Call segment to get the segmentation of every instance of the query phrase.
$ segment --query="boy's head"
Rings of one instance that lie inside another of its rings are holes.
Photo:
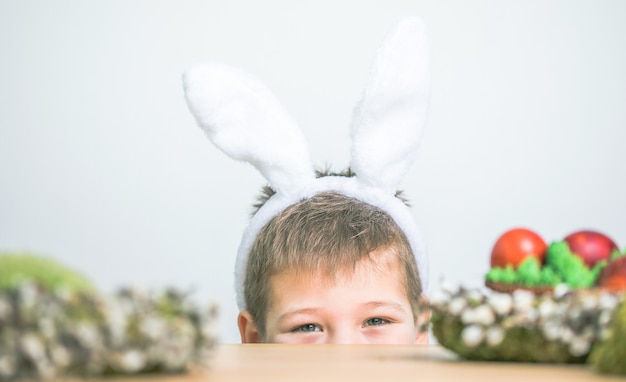
[[[376,56],[362,97],[354,111],[351,128],[350,176],[316,176],[304,136],[280,103],[265,86],[248,73],[232,67],[214,63],[193,66],[185,72],[183,80],[186,100],[197,122],[213,143],[233,159],[248,162],[258,169],[275,192],[254,215],[244,233],[238,250],[235,271],[237,303],[242,313],[238,321],[244,337],[249,329],[255,340],[282,341],[284,336],[278,336],[292,317],[322,317],[291,329],[290,333],[319,333],[321,328],[336,341],[351,342],[338,335],[339,329],[347,327],[349,318],[366,332],[368,341],[352,338],[354,342],[397,342],[414,336],[416,307],[421,291],[428,283],[428,256],[412,214],[395,193],[413,161],[425,122],[430,88],[429,51],[426,27],[419,18],[409,17],[400,21],[384,41]],[[391,336],[382,333],[389,328],[403,329]],[[333,322],[335,326],[323,326],[323,320]]]
[[[415,342],[422,286],[414,255],[404,233],[387,213],[375,206],[334,192],[322,192],[287,208],[271,220],[260,230],[250,252],[244,280],[244,297],[247,310],[241,313],[239,322],[243,342]]]

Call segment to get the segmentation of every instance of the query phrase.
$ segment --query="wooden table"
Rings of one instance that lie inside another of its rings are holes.
[[[424,381],[492,381],[503,382],[516,381],[529,382],[552,381],[598,381],[625,380],[618,377],[610,377],[595,373],[587,365],[567,365],[512,363],[472,362],[458,360],[455,355],[436,345],[286,345],[252,344],[245,345],[225,344],[217,347],[207,370],[183,376],[155,377],[123,380],[127,382],[145,380],[167,382],[226,381],[358,381],[362,382],[405,381],[419,382]]]

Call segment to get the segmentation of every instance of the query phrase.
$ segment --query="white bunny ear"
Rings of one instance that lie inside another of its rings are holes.
[[[395,192],[400,181],[407,171],[414,158],[426,117],[430,87],[429,58],[429,49],[426,27],[420,19],[412,17],[402,20],[387,38],[379,49],[364,93],[354,112],[352,123],[352,141],[351,166],[357,177],[367,184],[385,189],[389,192]]]
[[[240,70],[220,64],[203,64],[191,67],[183,76],[185,94],[188,105],[197,122],[214,144],[232,158],[249,162],[261,172],[276,192],[288,193],[297,190],[315,177],[304,136],[280,103],[267,88],[250,75]]]

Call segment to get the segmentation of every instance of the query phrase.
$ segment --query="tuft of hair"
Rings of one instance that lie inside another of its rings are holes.
[[[256,198],[257,202],[252,205],[253,209],[250,216],[254,216],[265,204],[276,192],[268,185],[266,185],[262,187],[261,194]]]
[[[276,192],[271,186],[267,185],[262,187],[260,195],[258,195],[252,209],[251,216],[254,216]],[[332,171],[328,165],[323,169],[316,169],[315,172],[316,178],[320,178],[329,176],[350,177],[357,176],[350,167],[338,172]],[[401,200],[407,207],[411,207],[410,203],[403,190],[397,190],[394,196]]]

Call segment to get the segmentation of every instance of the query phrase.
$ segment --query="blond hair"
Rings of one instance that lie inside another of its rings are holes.
[[[262,228],[254,243],[249,256],[244,283],[244,296],[246,305],[255,322],[260,335],[265,336],[266,316],[271,303],[270,281],[272,277],[286,270],[320,272],[326,276],[334,277],[338,270],[354,269],[358,261],[369,257],[372,252],[378,249],[390,249],[397,256],[404,271],[402,282],[414,312],[417,317],[422,287],[417,265],[409,243],[404,233],[388,214],[379,208],[350,197],[331,192],[323,192],[293,205],[283,211]]]

